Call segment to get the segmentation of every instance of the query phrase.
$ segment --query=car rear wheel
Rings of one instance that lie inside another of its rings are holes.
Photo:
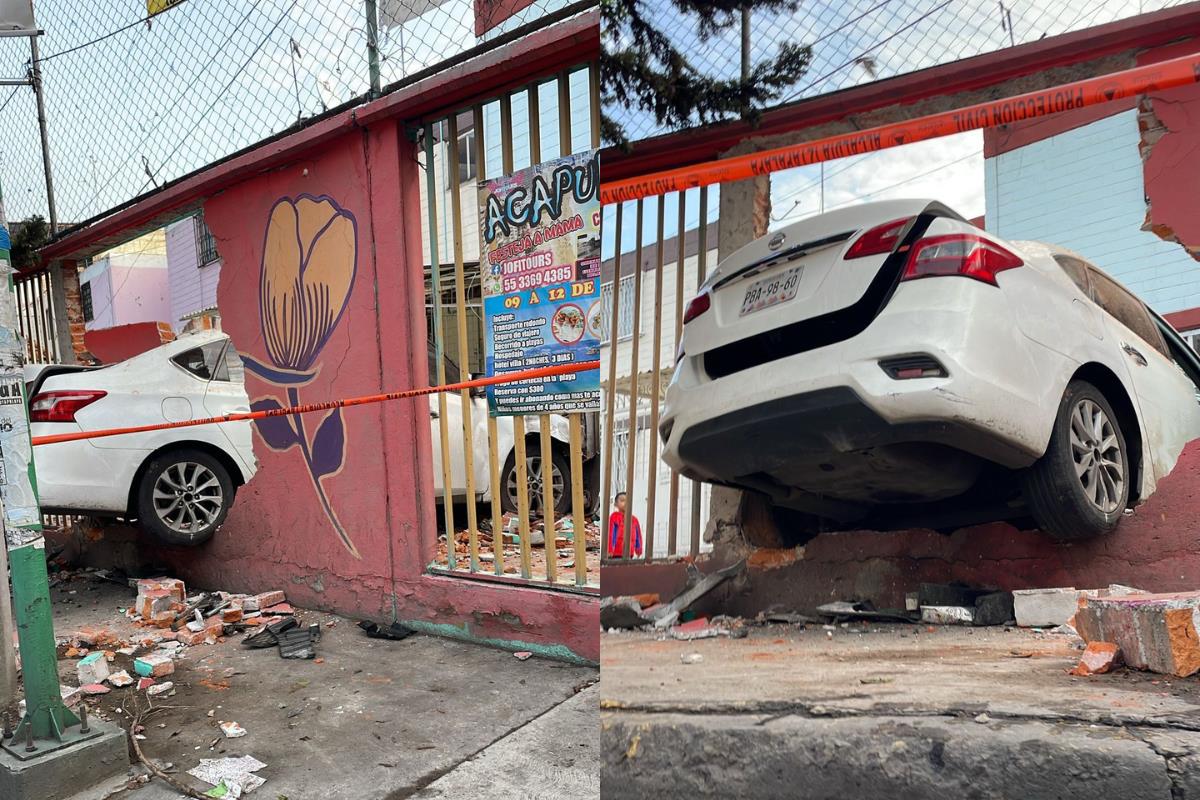
[[[1132,472],[1127,443],[1118,418],[1101,391],[1087,381],[1077,380],[1069,384],[1061,402],[1046,453],[1025,474],[1024,493],[1034,519],[1045,532],[1059,541],[1074,541],[1106,534],[1115,529],[1127,505]]]
[[[554,512],[558,518],[571,511],[571,493],[570,470],[567,457],[556,447],[552,448],[552,465],[547,475],[543,473],[540,445],[535,441],[526,445],[527,479],[530,513],[541,516],[544,481],[550,480],[553,486]],[[515,513],[518,509],[517,489],[518,485],[514,451],[507,460],[501,473],[501,507],[504,512]]]
[[[167,544],[178,545],[198,545],[211,539],[226,517],[234,494],[232,481],[227,469],[213,456],[199,450],[181,449],[154,456],[144,472],[137,493],[137,509],[141,526],[149,533]]]

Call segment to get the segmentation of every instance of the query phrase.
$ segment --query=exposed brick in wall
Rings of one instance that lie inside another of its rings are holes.
[[[72,353],[63,353],[64,362],[90,363],[92,359],[84,340],[86,329],[80,295],[79,266],[76,262],[65,262],[58,266],[61,270],[65,308],[70,334]]]

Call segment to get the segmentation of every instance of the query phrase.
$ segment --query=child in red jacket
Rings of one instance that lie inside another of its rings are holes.
[[[627,501],[627,496],[625,492],[618,492],[613,499],[616,509],[610,516],[609,520],[608,543],[607,553],[610,558],[618,558],[624,555],[624,520]],[[643,548],[640,524],[636,516],[631,516],[633,533],[630,553],[631,557],[638,557],[642,555]]]

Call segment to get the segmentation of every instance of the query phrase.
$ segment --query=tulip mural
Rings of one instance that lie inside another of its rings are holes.
[[[246,368],[263,380],[287,391],[288,406],[300,404],[300,388],[313,380],[320,371],[320,355],[346,309],[356,274],[357,228],[355,217],[330,197],[303,195],[278,199],[271,210],[265,234],[261,268],[259,305],[262,335],[269,364],[243,355]],[[362,558],[339,520],[321,480],[340,471],[344,461],[346,434],[340,408],[322,418],[310,438],[302,414],[255,420],[256,427],[266,445],[277,452],[300,448],[321,506],[344,546],[356,558]],[[282,404],[272,396],[251,403],[254,410],[281,408]]]

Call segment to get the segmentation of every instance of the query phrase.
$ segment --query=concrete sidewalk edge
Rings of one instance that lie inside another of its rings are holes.
[[[936,800],[955,797],[1081,798],[1120,797],[1124,800],[1200,800],[1200,732],[1031,720],[986,720],[945,716],[816,718],[788,715],[603,712],[601,716],[602,790],[603,798],[685,798],[720,796],[750,799],[787,796],[810,799],[888,796]]]

